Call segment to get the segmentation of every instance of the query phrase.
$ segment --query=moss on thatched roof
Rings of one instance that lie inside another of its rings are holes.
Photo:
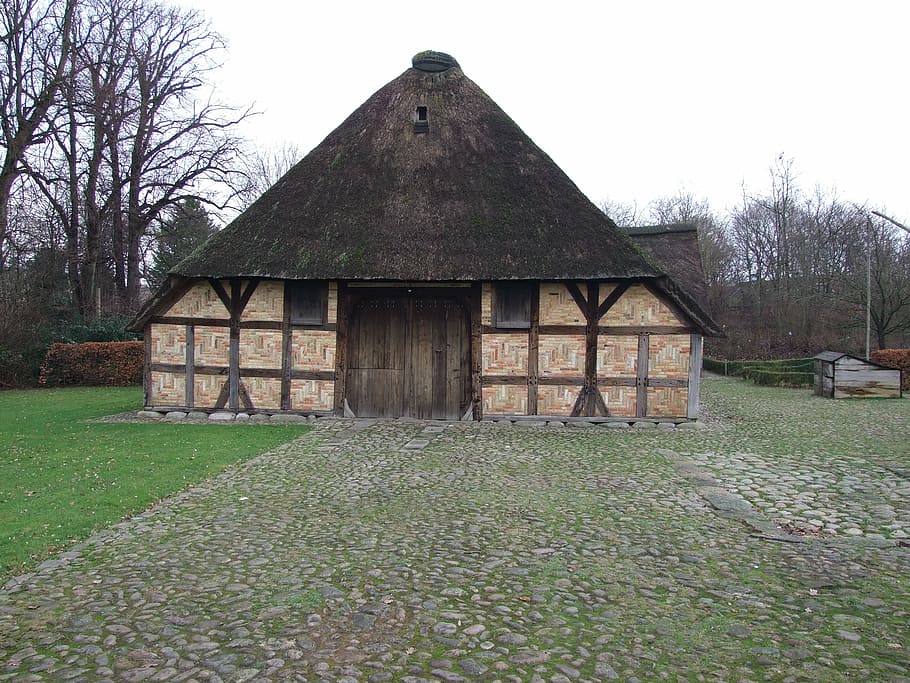
[[[299,279],[467,280],[656,277],[660,273],[536,144],[476,85],[439,53],[420,53],[413,67],[378,91],[249,208],[173,271],[182,276],[252,276]],[[427,132],[416,132],[419,107],[425,107]]]
[[[663,270],[693,298],[702,306],[705,306],[707,297],[705,276],[699,248],[697,228],[693,223],[677,223],[663,225],[622,227],[640,249],[653,258],[655,263]]]

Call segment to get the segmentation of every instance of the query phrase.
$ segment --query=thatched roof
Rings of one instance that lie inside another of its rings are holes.
[[[414,57],[413,67],[379,90],[250,207],[177,266],[166,284],[130,324],[138,330],[181,281],[198,277],[254,277],[282,279],[435,281],[633,279],[646,280],[666,293],[706,334],[719,334],[718,326],[647,257],[477,85],[465,76],[452,56],[427,51]]]
[[[689,222],[663,225],[622,227],[637,246],[654,259],[655,263],[663,270],[693,298],[704,307],[706,299],[706,281],[698,243],[697,227]]]
[[[660,271],[637,251],[631,243],[538,146],[446,54],[421,53],[409,69],[372,96],[256,202],[173,271],[184,276],[253,276],[300,279],[334,279],[459,280],[656,277]],[[426,132],[415,132],[418,107],[426,107]]]

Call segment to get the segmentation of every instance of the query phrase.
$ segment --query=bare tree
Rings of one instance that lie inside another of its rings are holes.
[[[139,293],[146,234],[164,210],[191,198],[223,209],[239,183],[241,139],[233,132],[250,111],[220,104],[214,99],[210,76],[218,68],[224,42],[199,13],[148,0],[81,0],[84,8],[72,30],[80,45],[71,58],[62,99],[64,112],[53,131],[55,146],[33,170],[67,230],[68,273],[82,315],[99,313],[98,294],[107,290],[108,308],[133,309]]]
[[[67,0],[63,3],[46,0],[0,0],[0,125],[0,144],[4,148],[0,170],[0,269],[5,265],[5,246],[9,225],[9,202],[14,182],[24,172],[23,163],[28,150],[47,134],[48,116],[56,101],[71,49],[70,31],[77,0]]]
[[[624,227],[629,227],[643,224],[643,214],[635,203],[631,204],[613,200],[607,199],[601,202],[599,206],[604,213],[619,226]]]
[[[297,145],[291,142],[286,142],[274,146],[251,150],[244,154],[243,173],[243,184],[238,193],[239,207],[241,211],[247,208],[286,173],[302,158],[303,154]]]
[[[854,326],[859,327],[866,303],[866,296],[870,296],[870,315],[871,331],[880,349],[887,348],[888,338],[896,334],[910,332],[910,241],[890,224],[864,212],[865,224],[862,229],[869,232],[862,239],[868,239],[868,244],[858,244],[854,250],[849,276],[845,278],[842,298],[854,311]],[[867,291],[867,267],[871,267],[869,273],[871,288]],[[869,260],[867,264],[866,248],[869,248]]]

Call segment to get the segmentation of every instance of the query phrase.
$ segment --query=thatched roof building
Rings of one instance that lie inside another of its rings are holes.
[[[146,386],[146,405],[220,408],[456,417],[498,414],[647,415],[647,341],[654,334],[684,338],[667,356],[689,367],[690,340],[719,332],[710,317],[575,186],[556,164],[446,54],[429,52],[416,55],[411,68],[379,90],[239,217],[175,268],[168,283],[133,321],[151,339]],[[612,334],[623,338],[615,353],[635,355],[609,369],[613,352],[598,345]],[[692,413],[688,390],[667,399],[670,412]],[[680,390],[682,379],[673,377],[649,386]],[[611,377],[624,367],[636,377]],[[603,394],[618,393],[613,410]],[[623,394],[607,387],[638,387]],[[223,359],[217,354],[219,344],[229,350]],[[198,339],[201,330],[215,349]]]

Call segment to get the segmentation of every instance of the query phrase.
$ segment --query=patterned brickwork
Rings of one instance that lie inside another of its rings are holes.
[[[599,286],[599,304],[602,304],[609,297],[611,293],[615,290],[616,286],[608,283],[601,283]],[[601,318],[600,324],[605,324]]]
[[[539,336],[538,354],[539,372],[540,376],[554,375],[577,376],[583,376],[584,372],[586,339],[584,335],[543,335]]]
[[[482,388],[483,411],[485,415],[526,415],[528,411],[527,399],[528,395],[527,385],[487,385]]]
[[[585,318],[566,286],[560,283],[541,283],[540,288],[540,315],[539,320],[541,325],[572,325],[576,324],[585,325]]]
[[[560,385],[540,385],[538,389],[538,415],[570,416],[576,400],[580,392],[580,386]]]
[[[216,404],[223,385],[228,381],[227,376],[195,375],[194,380],[194,397],[195,407],[206,408],[213,408]]]
[[[279,281],[261,281],[254,291],[241,316],[241,320],[276,321],[281,321],[283,316],[283,301],[284,283]],[[241,286],[245,289],[249,283],[244,281]]]
[[[636,413],[636,387],[625,387],[609,386],[599,385],[600,390],[611,416],[620,416],[633,417]]]
[[[291,380],[291,409],[301,411],[311,410],[330,411],[334,406],[334,382],[318,380]]]
[[[483,283],[481,290],[481,325],[492,325],[492,292],[493,288],[491,283]]]
[[[160,406],[184,406],[186,397],[185,390],[185,375],[173,373],[151,372],[151,389],[150,404]]]
[[[275,378],[241,377],[241,382],[245,387],[255,409],[280,409],[281,389],[281,379]]]
[[[292,335],[292,369],[308,371],[331,371],[335,369],[336,332],[332,331],[316,330],[295,330]],[[279,367],[280,365],[280,344],[279,346]]]
[[[647,391],[648,402],[647,409],[648,416],[657,417],[687,417],[687,400],[688,390],[684,387],[649,387]]]
[[[221,318],[225,319],[229,318],[229,313],[218,296],[208,282],[198,282],[185,295],[168,310],[167,315],[172,316]],[[222,280],[222,284],[229,293],[230,287],[228,282]]]
[[[182,325],[172,325],[152,324],[150,328],[151,348],[151,361],[157,363],[182,364],[186,363],[186,327]]]
[[[241,368],[264,368],[281,369],[282,340],[282,332],[274,330],[241,330],[239,347]]]
[[[599,377],[635,376],[637,372],[638,336],[600,335],[598,339],[598,349],[597,372]]]
[[[230,333],[228,328],[203,326],[197,326],[194,333],[195,345],[195,364],[207,366],[227,366],[229,362]]]
[[[687,379],[689,375],[690,341],[690,335],[650,335],[648,377],[672,378],[677,379]]]
[[[508,333],[482,335],[482,375],[526,375],[528,371],[528,333],[509,334]]]
[[[666,325],[680,325],[680,321],[668,307],[643,286],[637,285],[629,288],[616,303],[600,321],[600,325],[633,326]]]
[[[327,313],[326,324],[335,324],[337,321],[338,297],[338,286],[336,282],[331,282],[328,284],[327,307]]]

